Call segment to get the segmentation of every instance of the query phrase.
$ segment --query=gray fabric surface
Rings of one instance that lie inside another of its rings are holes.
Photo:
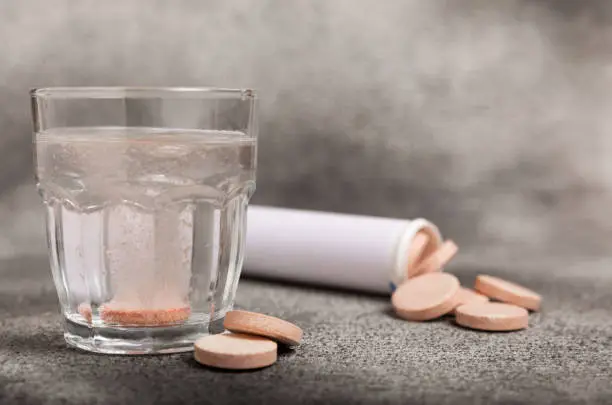
[[[150,404],[213,404],[236,403],[296,404],[327,403],[367,404],[380,403],[407,404],[503,404],[526,403],[543,404],[612,403],[612,276],[610,259],[574,262],[533,258],[516,260],[501,269],[464,254],[448,268],[469,286],[477,273],[486,272],[524,283],[542,293],[545,299],[543,312],[531,315],[529,329],[521,332],[492,334],[463,329],[446,320],[421,323],[412,323],[397,319],[390,313],[388,298],[249,280],[242,280],[236,306],[283,317],[300,325],[305,331],[304,344],[295,350],[283,353],[277,364],[259,371],[237,373],[216,371],[199,366],[190,354],[138,357],[92,355],[65,347],[62,336],[54,291],[44,257],[25,257],[4,261],[0,265],[0,403],[45,404]]]

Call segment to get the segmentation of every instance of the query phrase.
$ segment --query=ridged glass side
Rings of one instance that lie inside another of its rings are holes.
[[[86,129],[71,130],[42,135],[37,142],[39,188],[46,208],[50,264],[60,303],[67,322],[66,338],[69,343],[89,350],[113,353],[145,353],[190,350],[196,337],[208,332],[210,323],[223,317],[232,306],[243,261],[247,205],[255,186],[254,142],[234,134],[177,134],[159,139],[159,131],[129,133],[125,128],[109,138],[100,137],[100,129],[91,129],[97,136],[88,138]]]

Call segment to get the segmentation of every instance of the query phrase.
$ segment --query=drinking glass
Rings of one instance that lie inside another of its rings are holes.
[[[44,88],[31,91],[34,128],[34,142],[37,186],[46,210],[47,234],[50,265],[64,320],[64,337],[69,345],[94,352],[128,354],[164,353],[191,350],[195,339],[210,332],[232,307],[244,257],[247,205],[255,189],[257,130],[255,93],[251,90],[204,88],[106,88]]]

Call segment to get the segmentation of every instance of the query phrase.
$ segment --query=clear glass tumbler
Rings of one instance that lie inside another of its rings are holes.
[[[164,353],[191,350],[195,338],[210,332],[210,325],[220,323],[232,306],[244,256],[247,204],[255,189],[256,151],[257,130],[254,91],[248,90],[202,88],[49,88],[32,90],[37,185],[46,210],[50,264],[65,322],[64,334],[68,344],[93,352],[128,354]]]

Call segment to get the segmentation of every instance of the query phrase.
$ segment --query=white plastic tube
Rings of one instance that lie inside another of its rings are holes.
[[[430,235],[430,242],[424,252],[433,252],[443,241],[437,226],[424,219],[397,219],[257,206],[250,205],[248,213],[248,219],[245,264],[243,274],[248,275],[379,293],[389,293],[408,276],[407,264],[409,248],[416,233],[422,230]]]

